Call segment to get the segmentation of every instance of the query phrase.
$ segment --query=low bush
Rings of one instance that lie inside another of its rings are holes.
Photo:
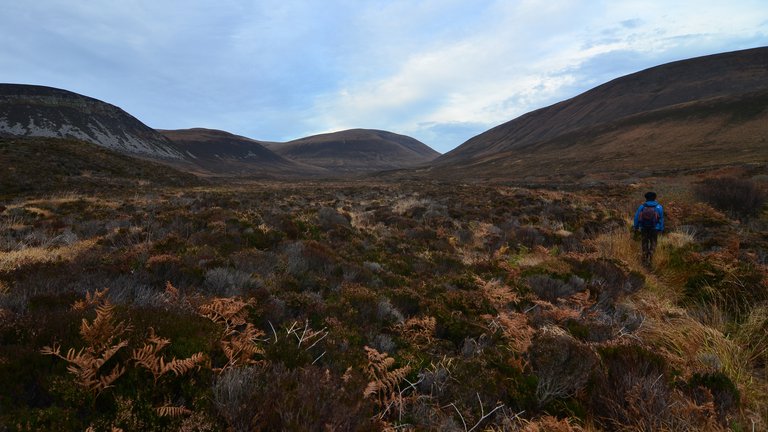
[[[540,406],[545,406],[554,399],[570,397],[585,386],[592,375],[599,361],[597,354],[586,344],[575,339],[568,334],[556,332],[541,332],[534,337],[529,348],[528,355],[531,366],[538,379],[536,394]]]
[[[738,217],[745,218],[758,215],[761,211],[768,198],[768,193],[756,183],[748,179],[744,179],[733,177],[721,177],[719,178],[711,178],[701,181],[694,189],[697,198],[712,205],[714,207],[723,211],[728,212]]]

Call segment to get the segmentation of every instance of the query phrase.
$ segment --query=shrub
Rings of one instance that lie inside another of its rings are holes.
[[[719,178],[710,178],[702,181],[695,186],[694,191],[698,199],[706,202],[710,204],[714,207],[723,211],[731,213],[739,217],[747,218],[759,214],[768,198],[768,193],[751,180],[732,177],[723,177]]]
[[[624,263],[618,260],[601,258],[586,260],[575,265],[579,267],[577,273],[585,279],[589,281],[589,290],[598,292],[598,302],[604,306],[609,306],[614,304],[619,298],[637,291],[645,285],[645,279],[643,275],[634,271],[630,271]]]
[[[250,274],[234,269],[218,267],[206,272],[204,285],[207,292],[213,295],[223,297],[232,297],[240,295],[250,289],[259,288],[259,283],[253,279]]]
[[[601,348],[601,352],[604,368],[598,376],[592,389],[592,408],[599,422],[608,430],[654,430],[697,431],[701,430],[716,431],[722,430],[715,420],[716,415],[711,404],[704,403],[700,405],[688,398],[678,390],[674,389],[671,378],[673,374],[668,368],[665,358],[638,345],[620,345]]]
[[[719,419],[722,424],[727,424],[727,416],[733,412],[738,407],[740,400],[740,393],[734,383],[724,374],[720,372],[713,372],[715,373],[694,374],[688,382],[693,394],[694,400],[701,404],[706,403],[711,399],[715,404]]]
[[[531,275],[525,279],[532,290],[541,298],[550,302],[554,302],[559,298],[568,297],[584,289],[585,285],[584,280],[573,274],[567,282],[543,274]]]
[[[236,432],[253,430],[252,423],[257,389],[255,388],[257,376],[263,368],[255,366],[232,368],[225,371],[215,379],[213,387],[213,396],[217,410],[226,420],[230,427]]]
[[[589,346],[564,333],[550,332],[543,332],[535,336],[529,349],[528,354],[532,368],[538,379],[536,394],[540,406],[544,406],[553,399],[572,396],[586,384],[598,362],[598,357]]]
[[[326,231],[341,227],[346,228],[351,226],[350,221],[335,209],[330,207],[321,207],[317,212],[318,225]]]
[[[376,429],[370,419],[372,405],[363,399],[361,389],[363,384],[352,376],[336,377],[328,371],[313,367],[290,370],[280,364],[264,368],[239,368],[230,370],[218,378],[214,386],[214,396],[217,408],[234,431],[267,430],[297,430],[310,431],[343,430],[351,431]]]

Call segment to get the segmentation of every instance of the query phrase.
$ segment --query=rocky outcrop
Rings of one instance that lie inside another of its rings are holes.
[[[13,137],[40,137],[71,138],[90,142],[120,152],[164,159],[183,159],[182,154],[171,146],[168,139],[116,106],[88,97],[64,90],[47,87],[16,84],[0,84],[0,136]]]

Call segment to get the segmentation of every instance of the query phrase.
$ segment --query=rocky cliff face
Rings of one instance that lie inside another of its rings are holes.
[[[166,159],[183,159],[182,154],[171,146],[168,139],[116,106],[91,98],[67,91],[48,87],[13,84],[0,84],[0,136],[21,136],[71,138],[87,141],[120,152]]]

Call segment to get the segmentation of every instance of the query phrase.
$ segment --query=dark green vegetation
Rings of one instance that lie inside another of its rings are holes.
[[[658,192],[667,209],[669,232],[661,241],[652,273],[641,267],[626,222],[647,185],[617,186],[567,192],[498,186],[427,183],[285,183],[176,187],[177,175],[165,168],[139,175],[153,186],[122,180],[121,161],[90,150],[92,176],[83,176],[76,157],[57,156],[54,182],[10,190],[4,187],[0,210],[0,430],[240,430],[479,430],[759,430],[767,427],[768,303],[768,223],[765,208],[742,222],[692,198],[690,179],[663,182]],[[4,156],[35,150],[5,141],[0,149]],[[109,175],[108,190],[101,193],[90,180]],[[61,181],[82,191],[57,195]],[[5,170],[3,185],[14,184]],[[750,183],[764,188],[759,176]],[[729,174],[750,177],[745,170]]]
[[[150,190],[158,186],[170,186],[193,185],[202,183],[194,175],[183,173],[156,162],[138,161],[134,158],[108,150],[100,146],[82,141],[34,137],[36,138],[0,138],[0,199],[9,200],[15,197],[30,195],[41,195],[71,191],[90,193],[96,192]]]

